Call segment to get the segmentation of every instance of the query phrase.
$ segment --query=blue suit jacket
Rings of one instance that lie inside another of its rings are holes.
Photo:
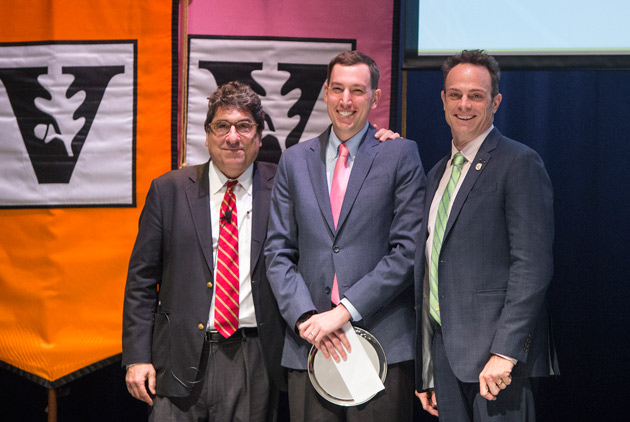
[[[156,179],[152,183],[141,215],[137,239],[131,256],[125,294],[123,321],[123,365],[135,363],[153,363],[157,373],[157,394],[164,396],[184,396],[189,395],[198,374],[194,369],[199,367],[213,291],[207,283],[213,280],[213,255],[209,198],[208,163],[170,172]],[[276,165],[267,163],[255,163],[253,177],[251,265],[252,292],[257,322],[266,366],[274,382],[281,388],[286,388],[285,375],[280,363],[284,325],[266,277],[262,250],[266,237],[269,201]]]
[[[331,292],[334,273],[338,278],[340,297],[346,297],[364,318],[355,324],[369,330],[382,344],[389,364],[413,359],[414,320],[412,282],[413,260],[420,227],[425,178],[415,142],[407,140],[380,142],[374,138],[375,130],[370,126],[356,154],[336,231],[333,222],[324,159],[330,128],[318,137],[286,149],[281,158],[272,195],[268,240],[265,250],[268,276],[282,314],[287,324],[282,364],[289,368],[306,369],[310,345],[295,333],[294,328],[299,316],[314,309],[320,312],[331,310]]]
[[[449,217],[439,258],[439,295],[442,330],[448,360],[455,375],[463,382],[478,382],[478,376],[493,352],[518,359],[513,376],[548,376],[552,365],[557,373],[555,354],[551,355],[549,316],[545,296],[552,276],[553,212],[553,196],[551,184],[541,159],[533,150],[504,136],[495,128],[489,134],[482,144],[456,196]],[[417,251],[415,273],[417,325],[425,328],[428,315],[428,287],[425,283],[425,249],[428,215],[432,201],[450,156],[445,157],[429,172],[421,241]],[[424,336],[418,334],[416,381],[419,390],[431,387],[422,383],[422,372],[431,371],[430,353],[431,333],[424,330]]]

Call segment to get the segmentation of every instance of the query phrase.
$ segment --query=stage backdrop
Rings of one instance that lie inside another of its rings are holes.
[[[0,359],[2,365],[50,388],[115,359],[121,351],[121,319],[126,267],[137,228],[137,220],[151,179],[171,169],[172,33],[173,6],[171,2],[132,2],[120,0],[77,1],[28,0],[0,3],[0,255]]]
[[[176,73],[178,58],[172,56],[173,40],[177,38],[178,1],[165,2],[27,0],[0,4],[0,196],[0,364],[48,387],[57,387],[81,374],[115,360],[121,351],[121,320],[124,284],[128,260],[137,230],[137,221],[151,180],[172,168],[177,161],[177,135],[171,124],[178,98]],[[182,40],[189,48],[187,74],[190,79],[188,127],[190,164],[207,160],[202,124],[207,98],[219,83],[239,77],[249,81],[262,98],[269,115],[265,128],[263,158],[274,162],[284,148],[321,132],[328,124],[322,94],[326,65],[340,50],[357,49],[373,57],[380,67],[383,94],[379,108],[369,117],[377,126],[389,126],[397,111],[390,103],[398,83],[392,63],[397,63],[397,1],[301,2],[271,1],[218,2],[191,0],[186,27],[190,37]]]
[[[340,52],[353,49],[366,53],[376,61],[381,72],[380,87],[383,92],[379,107],[370,115],[370,121],[381,127],[390,127],[390,115],[395,116],[397,111],[390,100],[394,91],[394,105],[397,85],[398,45],[398,1],[367,0],[302,2],[245,0],[237,2],[195,0],[190,3],[188,14],[188,101],[186,162],[190,165],[205,162],[208,158],[203,127],[207,105],[207,97],[222,83],[236,79],[248,82],[260,96],[269,117],[266,121],[260,158],[269,161],[277,161],[282,150],[298,142],[314,137],[323,131],[330,123],[323,100],[323,87],[326,77],[326,68],[331,59]],[[396,67],[392,73],[392,56],[395,60]]]

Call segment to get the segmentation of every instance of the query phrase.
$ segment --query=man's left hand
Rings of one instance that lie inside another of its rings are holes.
[[[479,376],[480,388],[480,395],[489,400],[496,400],[497,395],[511,383],[512,379],[511,374],[514,364],[509,360],[499,356],[493,355],[483,369]]]
[[[388,140],[396,139],[401,137],[401,135],[388,129],[378,129],[377,125],[373,124],[372,124],[378,131],[376,132],[375,137],[377,139],[382,142]]]

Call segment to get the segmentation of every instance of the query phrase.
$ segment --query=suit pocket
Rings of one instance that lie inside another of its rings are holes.
[[[494,289],[486,289],[477,291],[478,296],[479,295],[500,295],[505,296],[507,290],[503,288],[498,288]]]
[[[496,183],[493,183],[489,184],[484,184],[473,187],[468,196],[471,197],[487,194],[492,193],[497,191],[497,185]]]
[[[170,348],[170,324],[168,312],[161,311],[154,315],[154,326],[152,344],[152,362],[157,372],[166,368],[168,352]]]
[[[391,176],[392,175],[380,173],[382,174],[377,174],[369,175],[365,180],[362,185],[362,189],[377,187],[390,184]]]
[[[506,294],[506,289],[487,289],[477,291],[476,298],[476,316],[479,320],[478,321],[482,326],[493,327],[499,319],[504,306]]]

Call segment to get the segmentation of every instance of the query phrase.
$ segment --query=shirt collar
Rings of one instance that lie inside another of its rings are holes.
[[[487,130],[480,135],[469,142],[464,146],[460,152],[452,142],[451,155],[451,161],[455,154],[459,152],[465,157],[467,162],[470,163],[474,160],[483,142],[494,127],[492,124]]]
[[[369,124],[370,123],[366,122],[365,127],[352,137],[345,142],[345,144],[348,148],[349,152],[349,157],[353,160],[357,152],[362,139],[367,131]],[[337,137],[332,128],[331,127],[329,139],[327,155],[331,160],[337,158],[338,154],[338,148],[342,141]]]
[[[224,175],[214,164],[211,159],[209,167],[209,173],[210,195],[215,194],[221,191],[229,180],[233,180]],[[241,185],[248,194],[251,194],[251,188],[253,181],[253,163],[237,178],[238,184],[236,185]]]

